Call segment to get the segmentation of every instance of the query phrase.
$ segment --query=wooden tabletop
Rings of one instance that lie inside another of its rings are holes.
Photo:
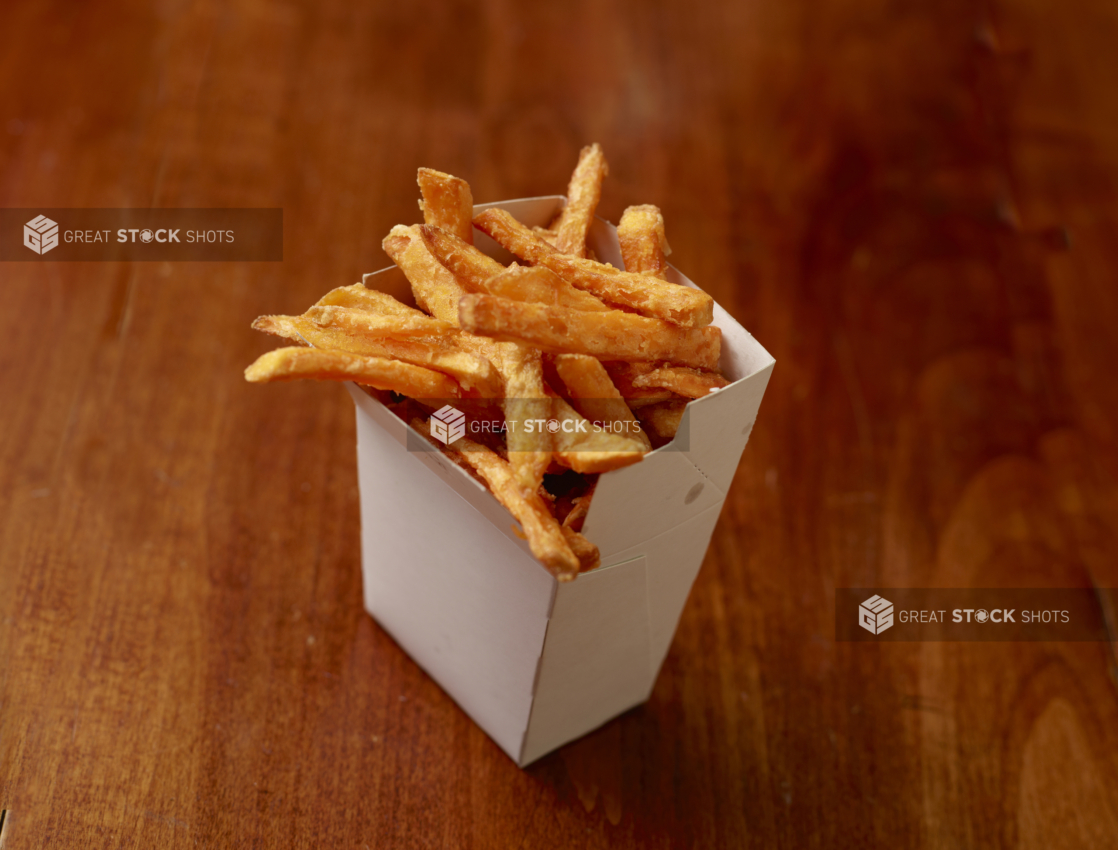
[[[1118,845],[1118,706],[1114,654],[1106,643],[835,643],[835,587],[1118,587],[1118,96],[1118,12],[1102,0],[888,4],[853,2],[584,3],[526,11],[508,3],[233,2],[67,4],[10,0],[0,10],[0,207],[283,207],[283,263],[2,263],[0,291],[0,785],[4,849],[48,847],[661,847],[1111,848]],[[479,201],[562,192],[580,146],[600,141],[612,167],[599,212],[614,222],[630,203],[660,204],[676,264],[743,323],[778,360],[757,424],[650,702],[521,771],[362,610],[353,405],[342,387],[324,384],[246,385],[241,370],[274,343],[248,328],[257,314],[301,311],[321,293],[388,264],[379,242],[393,224],[417,220],[415,169],[426,164],[468,178]]]

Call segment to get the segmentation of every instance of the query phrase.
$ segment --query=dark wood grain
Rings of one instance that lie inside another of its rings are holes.
[[[48,847],[1114,847],[1118,833],[1118,697],[1112,648],[1097,644],[835,644],[832,589],[841,586],[1118,586],[1118,88],[1118,11],[1103,0],[920,3],[842,2],[581,3],[528,11],[515,4],[12,2],[0,8],[0,198],[2,206],[283,206],[286,237],[283,264],[3,264],[0,302],[0,808],[8,810],[5,849]],[[387,264],[379,240],[393,224],[417,219],[415,169],[424,164],[468,177],[479,201],[561,192],[580,145],[601,141],[612,167],[600,212],[614,221],[629,203],[661,205],[677,263],[755,334],[779,362],[714,540],[649,704],[519,771],[361,610],[353,407],[341,388],[323,385],[246,386],[241,369],[272,343],[248,330],[255,315],[301,310],[323,291]]]

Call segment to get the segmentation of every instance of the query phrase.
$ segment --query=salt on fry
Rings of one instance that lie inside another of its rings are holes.
[[[600,199],[603,180],[608,173],[608,165],[599,145],[595,143],[581,150],[578,163],[572,175],[567,192],[568,201],[561,213],[554,229],[556,233],[554,244],[557,250],[581,258],[587,257],[586,236]]]
[[[653,277],[619,270],[602,263],[561,253],[505,211],[490,207],[475,218],[475,225],[515,255],[534,265],[544,265],[577,288],[590,292],[607,302],[628,307],[644,315],[691,327],[708,326],[713,319],[713,299],[701,290],[671,284]]]
[[[471,189],[466,180],[428,168],[419,168],[417,180],[422,196],[419,206],[424,215],[424,222],[451,232],[469,244],[473,244],[473,202]]]
[[[717,365],[720,354],[721,332],[717,327],[688,328],[660,320],[618,311],[595,313],[514,301],[489,295],[474,294],[463,297],[459,303],[459,322],[464,329],[496,339],[519,342],[557,353],[579,353],[612,360],[668,360],[681,365],[712,369]]]
[[[453,380],[440,372],[391,359],[364,356],[341,351],[331,351],[300,347],[285,347],[265,353],[245,370],[245,378],[250,382],[268,382],[303,379],[352,381],[382,390],[389,390],[418,399],[429,398],[449,398],[461,396],[461,390]]]
[[[626,271],[652,276],[662,280],[666,279],[667,264],[666,257],[672,252],[666,240],[663,216],[659,208],[654,205],[629,206],[624,212],[617,228],[617,234]]]

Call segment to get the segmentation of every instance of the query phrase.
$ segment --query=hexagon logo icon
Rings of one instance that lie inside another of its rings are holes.
[[[464,436],[466,432],[465,414],[450,405],[446,405],[430,415],[430,430],[432,436],[447,445]]]
[[[892,626],[894,621],[894,608],[891,602],[878,595],[874,595],[860,604],[859,609],[859,625],[874,634],[879,634]]]
[[[24,245],[40,255],[47,253],[59,244],[58,224],[43,215],[39,215],[24,225]]]

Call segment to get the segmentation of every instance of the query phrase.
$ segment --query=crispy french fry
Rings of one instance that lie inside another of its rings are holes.
[[[495,339],[520,342],[556,353],[579,353],[612,360],[664,360],[683,365],[712,369],[716,366],[720,355],[721,333],[718,327],[686,328],[660,320],[618,311],[594,313],[513,301],[493,296],[473,294],[463,297],[459,304],[459,318],[461,326],[472,333],[487,335]]]
[[[554,437],[538,423],[542,420],[550,419],[552,414],[552,402],[544,387],[540,351],[527,346],[511,345],[500,350],[498,357],[498,367],[505,381],[505,398],[503,406],[507,429],[506,435],[509,461],[517,481],[528,493],[538,493],[551,459]]]
[[[580,572],[586,572],[597,568],[600,564],[600,552],[597,546],[591,542],[579,532],[564,524],[559,527],[573,554],[578,558],[580,565]]]
[[[686,408],[686,400],[681,399],[657,403],[640,408],[638,414],[642,423],[654,439],[654,443],[661,445],[672,440],[676,434]]]
[[[306,312],[305,317],[322,326],[339,328],[351,333],[369,336],[398,338],[425,337],[450,339],[458,334],[458,328],[451,323],[419,314],[412,316],[386,316],[373,314],[361,309],[332,306],[314,306]]]
[[[575,288],[543,266],[522,267],[515,264],[486,281],[485,288],[489,294],[514,300],[549,305],[590,312],[604,312],[611,309],[593,294]]]
[[[605,361],[603,365],[614,384],[631,409],[680,398],[670,391],[657,388],[636,387],[633,382],[638,376],[646,374],[658,366],[654,363]]]
[[[340,287],[330,291],[316,302],[316,306],[335,306],[362,310],[379,315],[406,317],[428,317],[423,312],[400,302],[389,294],[368,288],[362,282],[350,286]]]
[[[561,464],[580,473],[600,473],[624,467],[640,461],[644,457],[645,446],[636,440],[596,428],[564,400],[557,397],[553,399],[553,415],[558,427],[555,433],[555,459]]]
[[[265,316],[257,319],[252,325],[256,329],[296,341],[315,348],[340,350],[367,356],[391,358],[436,370],[452,377],[465,389],[475,391],[484,398],[500,398],[503,394],[503,379],[487,357],[460,348],[457,344],[459,340],[447,341],[418,338],[396,339],[388,337],[375,337],[352,333],[333,327],[323,327],[305,317]]]
[[[430,254],[452,273],[465,292],[486,292],[485,284],[488,279],[504,271],[505,267],[479,250],[448,231],[428,225],[423,225],[418,228],[421,237]]]
[[[543,498],[537,493],[526,493],[517,481],[511,466],[492,451],[479,444],[464,437],[455,442],[452,447],[445,446],[431,438],[429,427],[426,422],[416,419],[410,424],[437,448],[473,469],[485,482],[493,494],[521,524],[533,555],[560,580],[570,580],[576,576],[580,568],[579,558],[573,553],[561,527],[551,514]]]
[[[631,308],[644,315],[691,327],[702,327],[710,324],[713,316],[713,300],[701,290],[671,284],[653,277],[622,271],[605,264],[564,254],[552,247],[505,211],[490,207],[475,218],[475,225],[517,256],[534,265],[544,265],[577,288],[588,291],[607,302]]]
[[[415,398],[454,398],[462,395],[459,386],[443,373],[399,361],[376,357],[368,357],[347,352],[299,347],[286,347],[265,353],[246,369],[245,376],[249,382],[268,382],[301,379],[337,380],[352,381],[384,390],[389,390]]]
[[[571,528],[574,530],[581,532],[584,523],[590,507],[596,485],[596,480],[584,495],[574,498],[572,507],[563,521],[563,525]]]
[[[553,361],[557,372],[567,390],[572,406],[587,419],[595,423],[610,423],[611,432],[627,436],[640,442],[646,450],[651,448],[651,443],[603,366],[596,358],[580,354],[561,354],[554,356]]]
[[[409,228],[397,224],[381,244],[385,251],[404,273],[410,283],[417,305],[436,318],[454,325],[458,324],[457,308],[458,302],[465,293],[453,274],[432,257],[421,238],[417,227]]]
[[[667,262],[665,257],[671,253],[665,234],[663,217],[659,208],[654,205],[642,205],[628,207],[624,212],[617,229],[617,234],[626,271],[652,276],[662,280],[666,278]]]
[[[420,207],[424,215],[425,223],[451,232],[469,244],[473,245],[473,228],[472,224],[473,208],[472,192],[468,183],[460,178],[428,168],[418,168],[418,182],[422,196]]]
[[[586,235],[600,199],[603,179],[608,173],[608,165],[599,145],[595,143],[582,149],[578,163],[572,175],[567,192],[568,202],[561,213],[555,228],[556,234],[554,245],[559,251],[583,258],[587,256]]]
[[[729,381],[718,373],[676,366],[667,366],[654,369],[633,378],[633,386],[643,388],[662,388],[689,398],[701,398],[714,391],[729,385]]]

